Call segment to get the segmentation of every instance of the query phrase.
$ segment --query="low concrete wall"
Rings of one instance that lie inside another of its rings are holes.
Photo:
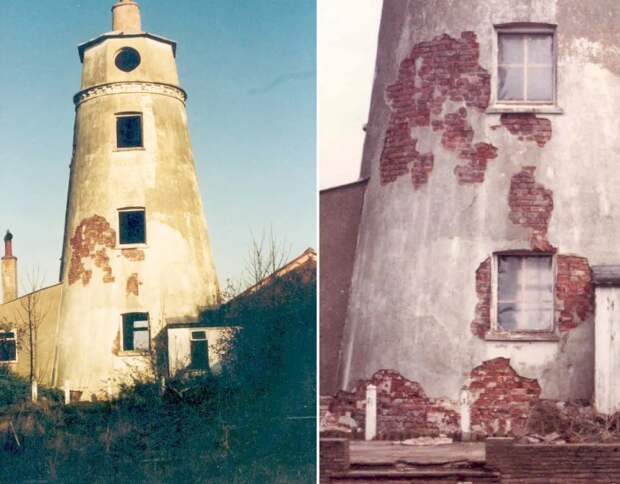
[[[534,483],[608,483],[620,482],[620,444],[515,444],[514,439],[506,438],[489,438],[486,443],[486,466],[500,472],[502,484],[517,483],[521,484]]]

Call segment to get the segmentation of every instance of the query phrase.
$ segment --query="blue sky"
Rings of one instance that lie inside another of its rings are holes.
[[[316,8],[314,0],[140,0],[143,30],[178,41],[177,62],[182,85],[189,95],[187,109],[196,165],[213,247],[216,267],[222,286],[227,278],[238,279],[242,276],[252,236],[270,230],[290,248],[290,258],[316,244],[315,92]],[[76,45],[111,29],[111,7],[115,0],[3,0],[0,18],[0,87],[3,94],[0,100],[0,230],[12,229],[21,278],[34,267],[39,267],[46,284],[57,282],[61,252],[74,114],[72,96],[79,90],[80,66]]]

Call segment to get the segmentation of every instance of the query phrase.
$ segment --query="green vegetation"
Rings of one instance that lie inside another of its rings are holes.
[[[240,297],[204,315],[205,321],[227,322],[244,328],[232,335],[223,350],[234,356],[226,360],[219,375],[181,376],[167,384],[162,396],[159,384],[144,382],[124,389],[116,401],[62,405],[58,392],[40,389],[40,403],[28,403],[29,383],[5,371],[0,374],[0,482],[73,482],[97,483],[118,482],[315,483],[315,389],[316,293],[314,268],[284,278],[248,295]]]

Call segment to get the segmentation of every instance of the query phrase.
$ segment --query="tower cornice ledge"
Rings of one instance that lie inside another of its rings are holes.
[[[116,82],[97,85],[83,90],[79,92],[74,96],[73,100],[76,107],[89,100],[97,97],[115,94],[138,93],[160,94],[176,98],[184,104],[187,98],[187,93],[180,87],[164,83],[140,81],[127,81],[123,82]]]
[[[84,61],[84,54],[85,50],[98,44],[103,42],[108,39],[119,38],[127,39],[128,38],[143,37],[152,39],[164,43],[169,44],[172,48],[174,57],[176,57],[176,42],[161,36],[145,32],[134,33],[114,32],[108,32],[88,41],[78,45],[78,51],[81,63]]]

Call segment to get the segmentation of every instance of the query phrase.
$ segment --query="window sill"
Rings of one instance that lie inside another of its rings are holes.
[[[508,114],[512,113],[514,114],[523,113],[546,114],[564,114],[564,110],[558,106],[552,105],[531,105],[525,104],[521,105],[517,104],[511,105],[506,105],[496,104],[486,109],[486,114]]]
[[[496,331],[490,330],[485,336],[485,341],[498,341],[529,342],[535,342],[539,341],[546,342],[558,342],[560,339],[556,333],[552,332],[510,332]]]
[[[113,149],[113,152],[117,152],[136,151],[145,151],[147,150],[143,147],[126,147],[122,148],[116,147],[117,148]]]
[[[118,353],[119,358],[120,357],[150,357],[150,351],[146,350],[142,350],[144,351],[122,351]]]
[[[148,244],[144,243],[136,243],[134,244],[117,244],[114,248],[114,250],[139,249],[146,249],[149,247]]]

